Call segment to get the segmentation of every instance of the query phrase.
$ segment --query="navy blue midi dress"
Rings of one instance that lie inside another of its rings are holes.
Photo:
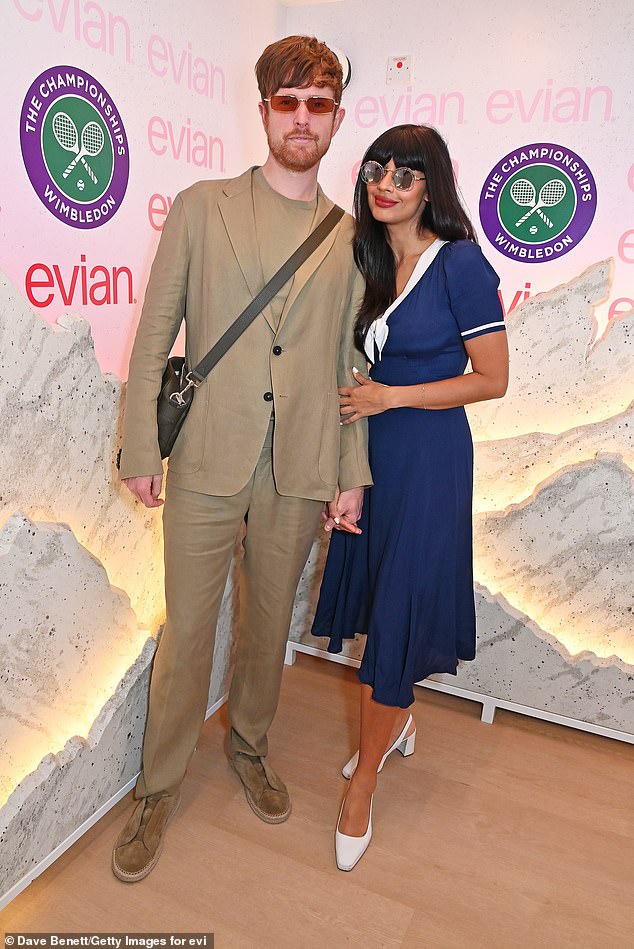
[[[369,453],[374,485],[365,492],[360,536],[333,530],[312,634],[330,637],[329,652],[341,652],[343,640],[364,632],[368,637],[358,678],[372,687],[376,702],[406,708],[413,702],[413,684],[434,673],[456,673],[458,660],[469,660],[475,657],[475,617],[472,562],[472,509],[473,451],[470,431],[464,407],[441,410],[397,408],[369,417]],[[374,381],[390,385],[413,385],[462,375],[469,360],[463,342],[487,333],[505,331],[503,314],[497,291],[499,279],[476,244],[463,240],[444,244],[418,281],[415,272],[388,315],[389,336],[369,374]]]

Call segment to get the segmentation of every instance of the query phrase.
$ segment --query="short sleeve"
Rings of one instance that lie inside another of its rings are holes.
[[[471,241],[461,240],[446,245],[444,262],[448,293],[451,309],[464,342],[486,334],[505,330],[504,316],[498,292],[499,277],[484,256],[479,246]]]

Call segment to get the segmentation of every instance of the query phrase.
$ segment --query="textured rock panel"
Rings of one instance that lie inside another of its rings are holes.
[[[134,664],[149,634],[140,630],[126,594],[111,587],[102,565],[77,542],[67,525],[35,524],[24,517],[13,516],[0,532],[0,705],[0,801],[4,801],[24,775],[33,771],[48,752],[60,750],[71,736],[88,733],[99,712],[115,690],[127,670]]]
[[[511,438],[476,443],[475,450],[474,493],[474,513],[503,509],[511,503],[517,503],[530,495],[536,486],[565,467],[595,458],[598,452],[609,452],[618,455],[630,469],[634,470],[634,405],[630,405],[626,411],[607,420],[576,428],[558,435],[538,433]]]
[[[103,563],[113,584],[126,590],[141,626],[156,630],[162,621],[164,609],[162,587],[162,545],[159,510],[148,510],[135,500],[118,480],[114,464],[120,413],[121,384],[112,376],[103,376],[96,361],[88,322],[65,313],[56,325],[50,325],[34,312],[23,298],[0,273],[0,412],[4,421],[4,441],[0,461],[0,524],[18,510],[32,519],[68,523],[79,541]]]
[[[634,735],[634,666],[614,659],[599,659],[590,652],[571,656],[556,639],[543,631],[526,616],[517,611],[501,596],[494,596],[483,587],[477,587],[476,594],[479,634],[476,661],[461,664],[457,676],[438,675],[433,678],[465,689]]]
[[[76,736],[69,740],[58,754],[48,754],[33,772],[18,785],[0,812],[0,893],[5,893],[35,867],[72,834],[139,771],[150,667],[155,645],[150,638],[101,711],[85,739]]]
[[[475,441],[509,438],[536,432],[559,433],[579,426],[592,424],[623,412],[632,401],[634,372],[634,320],[631,313],[612,320],[602,338],[594,342],[595,331],[594,307],[608,296],[611,274],[608,261],[592,266],[574,281],[543,294],[539,294],[518,306],[509,316],[507,322],[511,364],[509,389],[505,399],[478,404],[468,410]]]
[[[572,466],[547,480],[529,499],[502,512],[480,515],[474,521],[475,572],[478,580],[494,593],[501,592],[509,602],[559,639],[573,653],[589,649],[601,656],[615,655],[634,664],[634,593],[632,585],[632,566],[634,562],[634,473],[614,456],[602,456],[595,460]]]

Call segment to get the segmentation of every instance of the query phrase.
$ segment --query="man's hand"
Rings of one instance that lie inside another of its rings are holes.
[[[338,490],[335,499],[327,504],[326,513],[322,516],[324,520],[324,530],[329,533],[332,529],[341,530],[356,534],[363,533],[356,525],[362,511],[364,488],[358,487],[341,492]]]
[[[124,483],[131,493],[147,507],[152,508],[163,505],[164,501],[158,496],[161,494],[163,475],[151,475],[149,476],[141,476],[122,479]]]

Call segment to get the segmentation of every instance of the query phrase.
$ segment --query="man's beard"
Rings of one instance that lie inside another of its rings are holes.
[[[313,141],[306,144],[298,145],[291,133],[280,140],[275,141],[269,137],[268,145],[272,155],[281,166],[291,171],[298,172],[304,172],[314,167],[320,160],[328,149],[330,142],[324,145],[316,136],[312,136]]]

